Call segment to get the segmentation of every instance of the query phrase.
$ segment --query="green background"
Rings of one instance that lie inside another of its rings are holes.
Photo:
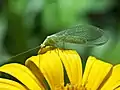
[[[103,29],[109,36],[109,41],[105,44],[100,46],[89,48],[91,47],[83,47],[78,45],[76,46],[71,46],[74,47],[78,51],[81,56],[82,60],[86,60],[89,55],[91,55],[96,57],[102,60],[115,64],[120,63],[120,13],[120,9],[119,0],[0,0],[0,65],[7,63],[14,62],[24,63],[25,60],[29,57],[33,55],[36,55],[39,48],[36,49],[32,51],[10,59],[9,58],[16,55],[17,54],[38,46],[43,42],[46,37],[47,36],[62,30],[65,28],[78,24],[88,24],[96,26]]]

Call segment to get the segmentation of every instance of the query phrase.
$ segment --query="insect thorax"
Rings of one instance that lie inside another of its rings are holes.
[[[64,44],[63,40],[64,41],[62,37],[61,36],[51,35],[52,36],[47,36],[47,37],[43,43],[42,45],[46,46],[50,46],[62,48],[63,46],[63,42]]]
[[[47,36],[47,37],[42,44],[42,45],[47,46],[54,46],[55,42],[54,37],[50,36]]]

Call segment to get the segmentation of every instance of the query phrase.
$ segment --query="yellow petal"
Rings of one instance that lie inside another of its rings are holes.
[[[29,61],[31,61],[37,66],[38,70],[40,66],[40,56],[42,55],[36,55],[38,56],[33,56],[27,59],[25,63],[25,65],[28,65]]]
[[[24,86],[14,81],[6,79],[0,78],[0,90],[27,90]]]
[[[70,81],[70,83],[74,85],[75,84],[80,85],[82,80],[82,67],[81,60],[77,52],[73,50],[62,50],[64,51],[60,51],[58,52],[61,59],[63,63],[67,73],[68,77]]]
[[[34,60],[34,61],[38,59],[39,56],[32,56],[32,57],[27,59],[25,63],[25,65],[29,68],[39,81],[40,82],[40,86],[42,90],[44,89],[48,89],[47,88],[44,82],[45,79],[41,71],[40,70],[32,60]]]
[[[46,53],[42,54],[41,53],[39,57],[39,55],[37,56],[31,57],[33,58],[27,59],[32,61],[39,67],[40,65],[40,69],[44,76],[50,86],[51,90],[54,90],[56,86],[57,87],[65,85],[64,84],[64,79],[63,68],[62,63],[59,56],[58,57],[58,52],[57,54],[56,49],[48,51]]]
[[[120,90],[120,87],[119,87],[114,90]]]
[[[11,75],[18,79],[20,81],[28,88],[31,90],[41,90],[40,85],[39,87],[39,82],[36,78],[31,72],[28,68],[23,65],[15,63],[13,63],[11,64],[2,65],[4,66],[0,67],[0,71]]]
[[[89,89],[92,90],[97,90],[100,85],[107,75],[111,69],[112,67],[112,65],[108,63],[106,63],[102,61],[98,60],[95,58],[90,56],[87,61],[84,74],[83,77],[83,84],[81,85],[83,85],[89,90]]]
[[[101,89],[102,90],[120,90],[120,64],[115,66],[114,66],[110,75],[110,76]]]

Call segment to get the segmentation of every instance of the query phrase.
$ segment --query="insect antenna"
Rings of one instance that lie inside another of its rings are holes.
[[[8,60],[10,60],[18,56],[20,56],[29,52],[41,47],[40,45],[36,47],[28,50],[15,55],[9,58]]]

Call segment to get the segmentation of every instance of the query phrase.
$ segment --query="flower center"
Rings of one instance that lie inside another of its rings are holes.
[[[56,89],[54,90],[87,90],[84,86],[72,85],[68,84],[65,86],[56,87]]]

